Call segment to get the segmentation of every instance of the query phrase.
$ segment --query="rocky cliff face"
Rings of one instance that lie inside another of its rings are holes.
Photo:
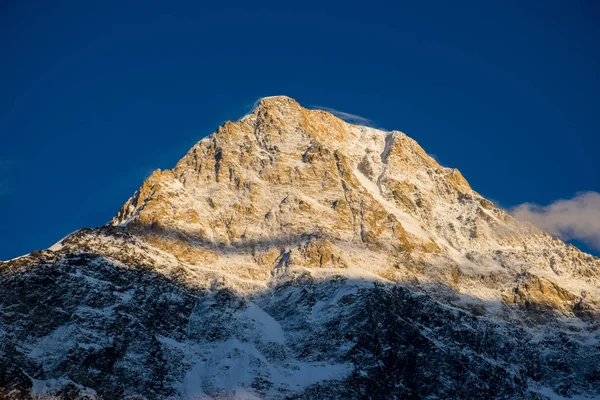
[[[193,147],[172,170],[154,172],[106,227],[76,232],[52,248],[0,264],[0,397],[190,398],[366,398],[529,399],[600,396],[600,260],[515,219],[472,190],[458,170],[442,167],[406,134],[350,125],[323,111],[307,110],[288,97],[263,98],[253,112],[235,123],[228,122]]]

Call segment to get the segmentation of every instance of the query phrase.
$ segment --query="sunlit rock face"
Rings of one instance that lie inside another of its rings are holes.
[[[513,218],[473,191],[459,170],[442,167],[414,141],[399,131],[388,132],[349,124],[324,111],[303,109],[294,99],[281,96],[262,99],[249,115],[219,127],[217,132],[195,144],[172,170],[154,172],[105,227],[77,231],[50,249],[0,264],[0,397],[119,398],[276,399],[420,399],[537,399],[576,396],[593,398],[600,395],[600,260]]]

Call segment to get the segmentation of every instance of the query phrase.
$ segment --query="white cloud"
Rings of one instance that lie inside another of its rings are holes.
[[[511,211],[516,218],[532,223],[539,228],[559,237],[564,240],[578,239],[592,248],[600,250],[600,193],[594,192],[581,192],[571,199],[564,199],[558,200],[546,206],[542,206],[530,203],[525,203],[515,207]]]
[[[366,126],[375,128],[376,127],[371,120],[361,116],[336,110],[328,107],[316,106],[312,106],[312,108],[323,110],[328,112],[345,121],[353,124],[358,125]]]

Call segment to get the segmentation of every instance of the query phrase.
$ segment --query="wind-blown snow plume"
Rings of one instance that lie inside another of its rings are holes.
[[[531,223],[544,230],[565,240],[577,239],[596,249],[600,250],[600,193],[594,192],[581,192],[571,199],[564,199],[558,200],[546,206],[542,206],[530,203],[524,203],[512,209],[512,214],[517,218]]]
[[[355,125],[359,125],[376,128],[375,124],[371,120],[364,117],[358,115],[340,111],[336,110],[332,108],[319,106],[313,106],[313,108],[329,112],[332,114],[345,121],[351,123]]]

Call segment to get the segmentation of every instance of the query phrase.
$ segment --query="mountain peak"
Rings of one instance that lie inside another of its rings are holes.
[[[252,113],[196,143],[172,170],[155,170],[105,227],[79,230],[51,248],[0,265],[0,392],[77,397],[74,392],[97,393],[100,398],[142,397],[147,398],[316,398],[500,398],[538,399],[541,392],[598,397],[600,294],[600,260],[515,219],[472,190],[458,170],[442,167],[405,134],[349,124],[325,111],[306,109],[287,96],[262,98]]]
[[[520,264],[506,261],[515,257],[534,260],[535,269],[528,269],[578,296],[584,289],[588,302],[600,292],[592,283],[579,282],[581,273],[590,275],[600,282],[600,264],[577,250],[569,262],[564,254],[572,252],[561,241],[513,218],[471,189],[467,181],[457,169],[442,167],[412,139],[398,131],[388,132],[347,123],[325,111],[306,109],[286,95],[261,98],[253,112],[239,121],[225,123],[216,133],[197,143],[173,169],[154,173],[123,207],[111,222],[150,237],[173,235],[186,237],[189,253],[195,253],[193,242],[209,247],[232,246],[271,246],[319,237],[333,253],[340,264],[349,264],[352,257],[344,249],[348,246],[360,248],[381,267],[400,260],[430,265],[428,279],[445,281],[459,289],[484,276],[501,274],[508,284],[524,273]],[[463,283],[448,281],[447,268],[455,268]],[[410,273],[393,272],[386,278],[404,280]],[[573,258],[586,267],[574,271],[570,265]],[[552,303],[566,313],[569,306]],[[580,283],[571,287],[568,276]],[[549,279],[561,275],[560,284]],[[500,290],[494,294],[500,299],[504,296]],[[383,260],[379,251],[387,252]]]
[[[275,96],[268,96],[258,99],[255,103],[253,107],[252,112],[256,112],[263,109],[275,108],[286,109],[290,107],[297,108],[301,108],[300,104],[294,99],[290,97],[283,95],[277,95]]]
[[[268,96],[262,97],[256,102],[260,104],[286,103],[293,102],[293,103],[298,104],[298,102],[294,99],[288,96],[284,95],[276,95],[272,96]]]

